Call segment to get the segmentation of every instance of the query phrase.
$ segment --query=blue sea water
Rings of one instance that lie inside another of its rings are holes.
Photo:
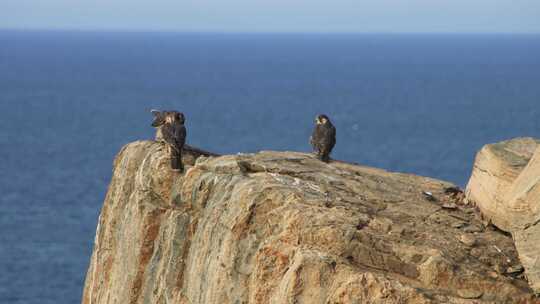
[[[289,34],[215,34],[0,31],[0,303],[79,303],[91,251],[97,219],[110,177],[113,157],[122,145],[135,140],[152,138],[150,108],[177,109],[187,114],[188,144],[220,153],[252,152],[264,149],[309,151],[308,139],[316,113],[328,113],[338,130],[335,158],[387,169],[441,178],[463,186],[468,179],[475,153],[482,145],[518,136],[540,136],[540,35],[453,35]]]

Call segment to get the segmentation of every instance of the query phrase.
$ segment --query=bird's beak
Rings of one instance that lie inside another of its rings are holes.
[[[163,124],[163,120],[161,118],[157,118],[152,122],[151,126],[152,124],[152,127],[157,127]]]
[[[153,121],[151,125],[153,126],[151,127],[157,127],[161,126],[164,122],[164,117],[160,114],[159,114],[155,116]]]

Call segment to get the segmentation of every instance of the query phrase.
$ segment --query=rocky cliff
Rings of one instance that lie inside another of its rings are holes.
[[[499,228],[512,234],[529,283],[536,293],[540,293],[540,154],[539,141],[531,138],[517,138],[511,140],[485,146],[477,155],[472,175],[467,188],[467,199],[473,204],[478,206],[486,220]]]
[[[323,163],[308,154],[289,152],[266,152],[215,157],[192,149],[185,154],[186,172],[181,174],[169,170],[166,150],[158,142],[140,141],[125,146],[115,160],[113,177],[100,215],[93,252],[84,288],[83,303],[181,303],[185,304],[264,303],[538,303],[526,281],[511,270],[519,267],[520,263],[511,236],[485,226],[472,206],[463,204],[462,196],[451,184],[439,180],[338,162]]]

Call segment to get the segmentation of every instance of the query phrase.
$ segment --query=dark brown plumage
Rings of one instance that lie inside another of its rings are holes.
[[[316,116],[316,124],[311,137],[310,138],[310,142],[312,146],[314,151],[319,159],[327,163],[330,159],[330,154],[336,143],[336,130],[335,128],[327,116],[323,114]]]
[[[184,125],[185,119],[184,114],[176,111],[161,111],[152,110],[154,117],[154,121],[152,122],[152,126],[158,128],[156,136],[156,140],[166,143],[169,149],[171,161],[171,168],[175,170],[183,170],[182,153],[186,138],[187,133]]]

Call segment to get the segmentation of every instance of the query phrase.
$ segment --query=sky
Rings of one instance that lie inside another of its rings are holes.
[[[71,29],[96,30],[222,32],[427,32],[483,33],[490,32],[518,33],[540,33],[540,0],[0,0],[0,28],[9,29]]]

